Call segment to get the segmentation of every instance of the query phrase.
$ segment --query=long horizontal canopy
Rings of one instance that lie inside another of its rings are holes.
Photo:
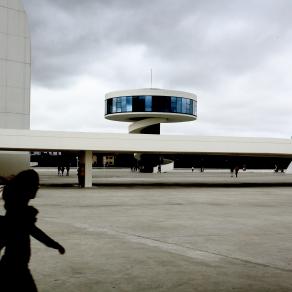
[[[15,151],[73,151],[88,150],[96,152],[121,152],[128,153],[132,152],[151,153],[179,153],[192,154],[197,153],[231,155],[254,155],[281,156],[292,157],[292,139],[262,138],[230,137],[198,136],[170,135],[123,134],[107,133],[94,133],[72,132],[22,130],[0,129],[0,150]]]

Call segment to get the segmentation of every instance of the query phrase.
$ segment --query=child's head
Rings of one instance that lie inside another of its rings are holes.
[[[5,202],[5,208],[7,209],[15,207],[22,207],[27,205],[30,199],[35,198],[37,191],[39,187],[39,177],[36,171],[32,170],[26,170],[19,173],[8,181],[3,190],[3,194],[2,195]]]

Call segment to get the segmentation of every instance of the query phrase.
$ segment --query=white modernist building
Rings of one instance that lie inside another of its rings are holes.
[[[20,0],[1,0],[0,3],[0,128],[13,129],[29,129],[30,125],[30,95],[31,73],[31,48],[27,17]],[[11,154],[2,152],[0,155],[0,175],[3,169],[21,169],[26,168],[29,164],[29,155],[22,153],[15,153]]]
[[[292,139],[267,139],[251,138],[217,137],[175,136],[160,135],[160,123],[190,121],[195,120],[197,116],[197,97],[190,93],[178,91],[155,89],[145,89],[111,92],[106,95],[106,110],[105,117],[110,120],[116,120],[130,122],[129,132],[134,134],[109,134],[68,132],[30,131],[30,79],[31,71],[30,48],[30,40],[27,19],[20,0],[0,0],[0,154],[0,175],[6,175],[13,174],[28,166],[28,156],[22,151],[69,151],[80,152],[85,166],[85,186],[89,188],[92,184],[92,152],[107,153],[112,152],[158,154],[194,153],[207,154],[232,155],[250,155],[261,156],[292,157]]]
[[[195,154],[199,153],[204,154],[233,155],[285,157],[292,158],[292,139],[258,138],[226,137],[218,137],[161,135],[129,134],[97,133],[63,132],[51,131],[43,131],[21,130],[0,129],[0,150],[21,151],[81,151],[84,155],[85,170],[86,174],[85,186],[90,187],[92,184],[92,152],[105,153],[137,153],[155,154],[159,153],[164,154]]]

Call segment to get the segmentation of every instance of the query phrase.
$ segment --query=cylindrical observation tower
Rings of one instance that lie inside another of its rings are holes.
[[[160,123],[170,123],[192,121],[197,119],[197,96],[188,92],[148,88],[142,89],[119,91],[107,93],[105,97],[105,118],[111,120],[126,122],[130,122],[129,129],[129,133],[138,134],[160,134]],[[147,172],[151,172],[155,171],[160,172],[169,169],[173,169],[173,160],[165,159],[161,156],[147,154],[135,153],[134,155],[138,162],[140,171]]]
[[[196,95],[187,92],[149,88],[150,89],[142,89],[118,91],[107,93],[105,97],[105,118],[111,120],[126,122],[130,122],[129,129],[129,133],[156,134],[160,134],[160,123],[166,123],[183,122],[196,120],[197,116],[197,99]]]

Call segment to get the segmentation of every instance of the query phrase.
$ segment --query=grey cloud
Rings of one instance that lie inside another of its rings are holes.
[[[92,59],[98,62],[105,62],[110,59],[112,54],[120,47],[140,44],[147,48],[146,57],[154,56],[163,61],[172,81],[177,76],[187,77],[192,75],[203,82],[210,76],[210,81],[215,82],[213,75],[230,74],[246,70],[250,70],[265,58],[276,46],[280,46],[284,27],[287,31],[287,22],[291,22],[287,11],[291,6],[290,1],[280,1],[275,9],[274,1],[193,1],[189,0],[179,1],[133,1],[127,0],[117,1],[70,1],[52,0],[48,1],[25,0],[25,6],[28,12],[31,22],[33,44],[34,70],[34,81],[46,84],[57,84],[74,76],[86,71],[88,64],[92,64]],[[202,74],[204,78],[199,78],[198,69]],[[185,76],[182,72],[192,72]],[[171,69],[180,67],[180,71]],[[281,22],[278,21],[281,14]]]
[[[291,126],[282,127],[292,123],[289,113],[291,106],[288,98],[292,90],[290,83],[286,76],[291,76],[290,66],[280,65],[274,73],[273,62],[275,56],[288,56],[287,52],[292,46],[292,1],[288,0],[194,0],[134,0],[23,0],[31,22],[33,58],[33,84],[49,88],[69,88],[85,74],[109,86],[109,90],[142,87],[148,84],[149,68],[154,68],[154,86],[184,90],[199,93],[199,118],[196,124],[182,126],[194,133],[234,133],[239,132],[248,135],[265,134],[281,128],[282,136],[292,130]],[[176,131],[176,127],[171,127],[169,131]],[[277,94],[278,100],[272,99]],[[278,111],[276,116],[273,110]]]

